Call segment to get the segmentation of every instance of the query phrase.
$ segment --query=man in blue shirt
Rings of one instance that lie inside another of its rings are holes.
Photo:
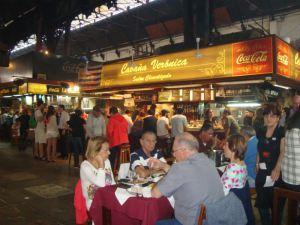
[[[248,174],[248,178],[249,186],[251,187],[255,187],[256,169],[256,168],[257,146],[258,142],[254,128],[253,128],[249,126],[246,126],[241,129],[241,133],[245,138],[247,142],[247,150],[245,156],[244,161],[247,167]]]
[[[156,142],[156,134],[150,131],[145,131],[140,139],[141,149],[139,149],[135,152],[131,154],[130,159],[130,168],[134,171],[135,171],[138,176],[144,178],[149,176],[150,175],[149,164],[149,159],[154,158],[158,159],[163,162],[166,163],[166,161],[161,153],[162,152],[155,148]]]

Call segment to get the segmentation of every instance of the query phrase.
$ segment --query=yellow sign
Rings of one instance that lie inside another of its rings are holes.
[[[19,94],[23,95],[21,94],[27,94],[27,83],[22,84],[24,85],[19,86]]]
[[[231,45],[225,45],[223,46],[216,46],[200,50],[203,57],[199,58],[196,58],[196,51],[194,50],[155,57],[149,59],[133,61],[133,64],[129,62],[124,62],[103,66],[100,88],[120,86],[163,82],[174,81],[197,80],[202,78],[219,77],[228,76],[232,74],[231,57]]]
[[[32,83],[28,83],[28,93],[37,94],[47,94],[47,85],[45,84]]]
[[[137,85],[141,84],[160,83],[182,81],[190,81],[213,78],[240,76],[266,74],[273,74],[272,36],[264,38],[230,44],[216,46],[200,49],[198,53],[194,50],[185,51],[176,53],[169,54],[131,62],[122,62],[103,66],[101,79],[100,88]]]

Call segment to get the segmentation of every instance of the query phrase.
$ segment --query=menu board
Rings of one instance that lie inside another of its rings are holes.
[[[188,89],[184,89],[182,92],[182,101],[190,101],[190,90]]]
[[[180,101],[180,94],[178,89],[174,90],[172,90],[172,101],[177,102],[175,101]]]
[[[172,100],[172,91],[170,90],[168,91],[164,91],[158,92],[158,101],[161,102],[171,102]]]

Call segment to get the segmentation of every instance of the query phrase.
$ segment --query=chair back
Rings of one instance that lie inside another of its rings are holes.
[[[200,213],[198,219],[198,225],[203,225],[203,223],[206,218],[206,208],[204,204],[200,204]]]
[[[255,220],[253,212],[253,208],[252,208],[250,190],[248,180],[243,188],[236,188],[229,190],[232,192],[239,198],[242,203],[248,220],[247,225],[255,225]]]

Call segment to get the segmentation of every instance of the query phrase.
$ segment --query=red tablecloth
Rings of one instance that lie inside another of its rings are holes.
[[[152,198],[134,197],[130,198],[121,206],[117,199],[115,195],[116,186],[107,186],[109,187],[99,188],[94,197],[90,210],[90,214],[95,225],[106,225],[103,222],[102,208],[104,207],[111,210],[111,225],[154,225],[157,220],[171,218],[173,214],[173,209],[169,202],[167,198],[163,197],[159,199]]]

